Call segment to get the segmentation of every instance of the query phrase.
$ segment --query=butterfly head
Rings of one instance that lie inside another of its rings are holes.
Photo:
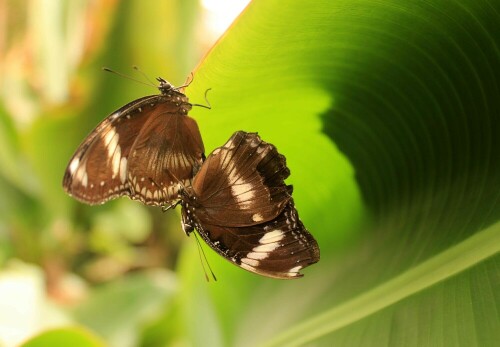
[[[157,80],[159,83],[159,84],[158,88],[163,95],[165,95],[172,91],[175,91],[176,89],[172,84],[160,77],[158,77]]]
[[[193,205],[197,205],[198,203],[197,199],[192,187],[190,186],[186,186],[179,182],[178,185],[178,196],[183,202],[184,203],[190,203]]]

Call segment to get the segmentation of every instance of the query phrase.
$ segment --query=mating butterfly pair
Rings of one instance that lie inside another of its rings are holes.
[[[180,203],[182,207],[182,226],[187,235],[196,230],[212,249],[234,264],[257,274],[277,278],[296,278],[302,276],[299,270],[319,260],[319,249],[315,240],[300,221],[291,196],[293,187],[283,182],[290,174],[283,155],[279,154],[274,146],[261,140],[257,133],[236,132],[225,145],[215,149],[205,160],[203,143],[196,121],[187,115],[192,106],[184,94],[165,80],[158,78],[160,94],[143,97],[124,106],[103,120],[88,136],[74,154],[65,172],[63,185],[66,192],[80,201],[90,204],[100,204],[119,196],[128,196],[149,205],[166,207],[175,206]]]

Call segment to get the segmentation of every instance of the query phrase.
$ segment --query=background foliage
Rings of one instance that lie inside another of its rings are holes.
[[[494,346],[500,339],[500,226],[497,221],[500,215],[500,6],[494,1],[317,0],[313,2],[254,0],[203,59],[196,29],[200,14],[196,1],[141,2],[108,0],[95,3],[35,1],[26,6],[3,3],[9,11],[2,60],[2,103],[0,112],[0,258],[5,266],[0,278],[0,335],[6,342],[41,330],[46,326],[65,326],[35,338],[25,346],[40,346],[54,338],[90,346],[165,346],[169,345],[268,346],[312,345],[317,346]],[[153,92],[148,87],[99,72],[103,64],[125,72],[134,64],[179,86],[193,69],[194,81],[186,91],[192,102],[201,102],[208,87],[213,110],[195,108],[191,113],[199,123],[207,152],[224,143],[235,130],[258,131],[265,140],[274,143],[287,158],[296,202],[303,222],[318,239],[323,259],[305,272],[307,276],[297,281],[279,281],[258,277],[234,267],[208,250],[208,258],[220,281],[206,284],[193,240],[184,238],[176,213],[166,213],[123,199],[97,207],[83,206],[65,195],[59,185],[68,159],[83,137],[107,114],[134,98]],[[16,283],[19,289],[9,292],[6,283]]]

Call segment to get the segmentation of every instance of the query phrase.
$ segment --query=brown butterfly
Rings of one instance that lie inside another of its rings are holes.
[[[214,150],[208,157],[194,178],[191,186],[180,188],[182,211],[182,223],[184,231],[189,235],[195,229],[212,249],[234,264],[249,271],[262,275],[275,278],[286,279],[302,277],[300,270],[318,261],[320,256],[318,244],[300,221],[291,196],[293,187],[284,183],[290,172],[286,165],[285,157],[277,152],[274,146],[261,140],[257,134],[240,131],[234,134],[225,145]]]
[[[168,206],[178,199],[178,179],[183,185],[190,186],[193,178],[205,159],[203,142],[196,121],[187,115],[193,106],[182,92],[163,79],[158,78],[160,94],[142,97],[122,107],[104,119],[86,138],[73,155],[66,169],[62,185],[68,194],[83,202],[90,204],[101,204],[111,199],[121,196],[128,196],[149,205]]]

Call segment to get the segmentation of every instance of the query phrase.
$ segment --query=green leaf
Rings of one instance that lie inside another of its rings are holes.
[[[208,250],[207,259],[219,279],[207,284],[192,237],[177,262],[180,284],[169,276],[128,278],[98,288],[73,312],[78,321],[98,332],[112,345],[123,346],[137,342],[143,346],[180,345],[247,346],[313,345],[318,346],[496,346],[500,329],[499,219],[500,213],[500,82],[500,5],[490,0],[332,0],[300,1],[254,0],[201,63],[187,92],[193,103],[203,103],[206,89],[213,110],[195,108],[190,112],[198,120],[208,153],[238,130],[257,131],[285,155],[292,174],[286,182],[294,185],[294,199],[303,222],[319,241],[322,260],[304,271],[305,277],[296,281],[277,281],[247,273]],[[79,79],[68,81],[69,71],[57,71],[57,61],[49,58],[74,39],[73,16],[64,23],[61,6],[44,11],[44,37],[57,28],[56,36],[31,61],[49,63],[32,67],[34,85],[48,95],[58,95],[63,86],[72,98],[62,108],[40,99],[37,121],[17,133],[13,122],[0,110],[0,184],[1,239],[9,245],[1,250],[37,261],[58,258],[72,270],[86,267],[93,254],[86,249],[89,224],[109,229],[112,206],[72,209],[77,204],[62,191],[61,179],[71,153],[90,130],[115,108],[149,92],[144,86],[98,72],[103,64],[125,73],[134,64],[180,85],[196,61],[194,0],[162,3],[131,1],[108,6],[101,22],[113,23],[110,35],[99,32],[104,25],[92,25],[91,38],[108,36],[97,51],[85,51],[85,66]],[[74,218],[81,243],[54,242],[71,232],[65,219]],[[117,239],[111,236],[103,250],[112,250]],[[144,234],[128,234],[132,240],[143,240]],[[89,223],[88,216],[96,213],[100,216]],[[78,19],[96,18],[86,12]]]
[[[64,347],[68,346],[77,347],[104,347],[105,345],[100,339],[85,329],[78,327],[70,327],[66,328],[60,328],[46,331],[24,343],[20,347],[45,347],[49,346],[54,347]]]
[[[207,87],[212,110],[196,108],[191,112],[198,120],[208,152],[224,143],[235,130],[256,131],[285,155],[292,174],[287,181],[294,185],[294,197],[303,222],[318,240],[323,260],[305,271],[305,277],[295,282],[280,282],[249,275],[209,253],[209,259],[220,281],[209,289],[225,344],[232,346],[303,344],[365,346],[435,345],[449,339],[459,345],[493,346],[498,341],[500,297],[498,275],[498,220],[500,216],[500,117],[500,5],[491,1],[398,1],[346,0],[305,2],[301,1],[254,0],[200,64],[193,83],[187,90],[192,101],[199,104]],[[199,289],[188,285],[185,292],[195,295]],[[200,339],[193,330],[191,341]]]
[[[448,345],[475,345],[477,339],[492,344],[500,339],[498,310],[493,306],[482,306],[481,298],[493,302],[500,300],[500,257],[491,257],[500,252],[500,222],[475,235],[466,241],[413,268],[373,289],[322,314],[299,325],[273,340],[268,346],[300,345],[316,338],[323,337],[323,342],[347,343],[360,330],[373,330],[377,335],[378,343],[410,346],[437,345],[440,341],[447,340]],[[397,324],[411,324],[418,328],[414,332],[394,333],[390,325]],[[355,345],[373,345],[373,336],[360,334]],[[474,329],[474,335],[466,330]],[[480,283],[487,284],[481,287]]]
[[[110,345],[123,347],[134,346],[140,335],[139,331],[141,326],[161,313],[160,309],[170,301],[176,289],[176,282],[170,273],[159,270],[141,273],[131,274],[118,280],[94,289],[89,297],[72,310],[75,320],[103,336]]]

